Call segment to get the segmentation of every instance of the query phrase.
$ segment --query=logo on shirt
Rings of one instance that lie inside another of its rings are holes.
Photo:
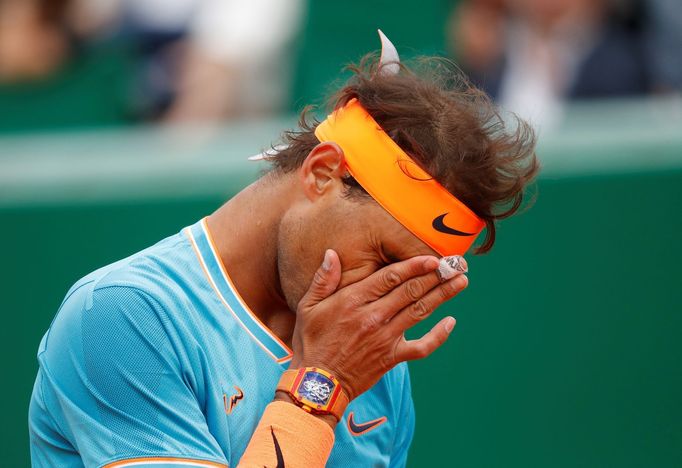
[[[234,409],[239,401],[240,401],[244,398],[244,394],[242,390],[237,386],[233,386],[237,393],[232,395],[228,398],[227,394],[223,394],[224,406],[226,414],[231,414]]]
[[[350,412],[347,420],[348,424],[348,428],[350,433],[355,436],[359,436],[364,434],[376,428],[388,420],[385,416],[367,422],[361,423],[356,423],[353,412]]]

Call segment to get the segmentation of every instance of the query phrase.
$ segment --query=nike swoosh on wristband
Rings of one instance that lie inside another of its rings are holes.
[[[271,432],[274,444],[276,454],[277,462],[277,468],[285,468],[284,460],[282,451],[278,441],[274,433],[274,429],[271,425]]]
[[[433,219],[432,226],[435,230],[443,233],[452,235],[461,236],[471,236],[475,233],[468,233],[454,229],[444,224],[444,219],[448,213],[445,213]]]
[[[354,419],[354,414],[355,413],[351,412],[348,417],[348,428],[352,435],[358,436],[366,433],[374,429],[384,423],[387,419],[385,416],[374,420],[363,423],[357,424]]]

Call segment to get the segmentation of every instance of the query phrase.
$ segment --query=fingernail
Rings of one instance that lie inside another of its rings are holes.
[[[322,265],[322,269],[325,271],[330,271],[331,269],[332,264],[331,257],[331,249],[326,249],[324,259]]]
[[[451,333],[455,325],[456,320],[452,317],[448,317],[445,323],[446,332]]]

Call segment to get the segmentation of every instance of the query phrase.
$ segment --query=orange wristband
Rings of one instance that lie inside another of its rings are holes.
[[[312,415],[307,413],[291,403],[280,401],[274,401],[267,406],[259,423],[238,465],[241,468],[285,466],[317,468],[325,466],[334,444],[334,433],[327,423]]]

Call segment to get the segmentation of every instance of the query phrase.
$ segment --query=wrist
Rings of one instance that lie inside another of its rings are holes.
[[[307,413],[328,424],[333,431],[338,423],[337,419],[333,415],[327,414],[321,414]],[[287,392],[277,390],[275,393],[274,401],[283,401],[298,407],[295,402]],[[303,409],[299,407],[300,411],[304,411]]]

